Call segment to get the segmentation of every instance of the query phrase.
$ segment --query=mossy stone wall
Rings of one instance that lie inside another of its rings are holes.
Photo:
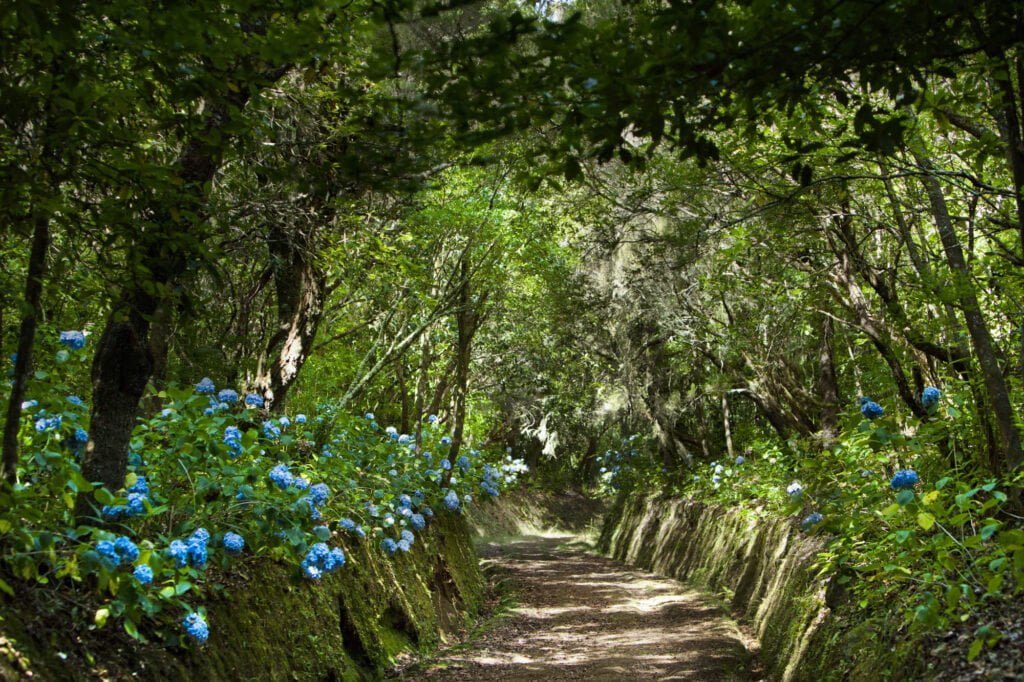
[[[140,645],[113,632],[75,636],[57,629],[58,614],[39,614],[10,603],[0,609],[0,641],[17,650],[37,679],[127,679],[132,677],[153,680],[351,680],[378,679],[396,655],[409,650],[430,651],[467,624],[480,607],[484,584],[465,520],[459,515],[439,513],[426,532],[419,533],[412,552],[384,558],[371,539],[349,541],[343,545],[348,559],[344,568],[316,582],[301,579],[296,568],[266,559],[237,566],[224,580],[229,583],[223,594],[205,599],[212,636],[204,647],[177,652],[150,645]],[[16,679],[26,671],[9,656],[0,665],[0,679]]]
[[[826,680],[905,680],[928,679],[909,641],[895,647],[900,623],[887,618],[885,613],[869,615],[857,610],[833,584],[830,576],[817,576],[811,566],[824,545],[821,539],[802,535],[789,519],[756,514],[748,510],[718,508],[689,500],[639,495],[622,495],[606,516],[598,548],[615,558],[696,585],[725,596],[738,618],[751,627],[761,643],[761,659],[768,677],[773,680],[819,682]]]

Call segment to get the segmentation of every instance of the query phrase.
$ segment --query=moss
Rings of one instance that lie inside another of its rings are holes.
[[[40,679],[126,679],[134,676],[155,680],[201,679],[213,681],[243,679],[354,680],[379,678],[396,656],[411,649],[426,651],[436,647],[476,615],[482,600],[484,583],[465,521],[460,515],[439,514],[426,532],[420,534],[412,552],[387,559],[373,549],[369,540],[350,542],[345,548],[348,559],[345,568],[314,583],[300,579],[294,567],[268,560],[255,561],[238,568],[230,588],[206,599],[212,638],[203,649],[173,651],[132,641],[117,630],[67,632],[67,614],[58,608],[40,611],[38,602],[30,600],[0,608],[0,679],[22,679],[17,661],[31,660],[31,668]],[[22,625],[33,624],[34,632]]]

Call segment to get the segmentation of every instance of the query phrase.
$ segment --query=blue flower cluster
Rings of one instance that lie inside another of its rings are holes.
[[[263,397],[255,393],[251,393],[246,395],[244,402],[245,406],[253,407],[259,409],[263,408],[265,404]]]
[[[73,350],[81,350],[86,344],[86,339],[84,333],[80,331],[61,331],[59,337],[59,342]]]
[[[198,613],[191,613],[182,621],[182,625],[187,635],[199,644],[205,644],[209,637],[209,627],[204,617]]]
[[[95,549],[100,556],[104,566],[110,570],[116,569],[124,563],[130,564],[139,558],[140,552],[138,548],[132,540],[126,536],[119,536],[113,541],[105,540],[97,542]]]
[[[228,553],[236,555],[241,553],[245,547],[245,542],[244,537],[239,534],[232,532],[228,532],[224,534],[222,542],[225,549]]]
[[[819,512],[813,512],[803,519],[801,523],[801,528],[804,532],[808,531],[818,524],[822,522],[824,517]]]
[[[262,430],[263,436],[269,440],[277,440],[281,435],[281,427],[270,419],[269,421],[264,421],[262,425]]]
[[[317,580],[324,575],[344,566],[346,560],[344,552],[339,548],[330,549],[325,543],[321,542],[312,546],[301,564],[303,574],[309,579]]]
[[[389,538],[384,538],[381,543],[381,548],[384,553],[388,555],[394,555],[398,549],[398,545],[393,539]]]
[[[793,481],[786,489],[787,495],[792,499],[796,499],[802,496],[804,489],[801,483],[797,481]]]
[[[51,417],[41,416],[35,423],[35,430],[40,433],[59,430],[62,424],[62,418],[59,414]]]
[[[152,583],[154,576],[152,568],[147,564],[141,564],[135,568],[133,575],[138,582],[142,585],[147,585]]]
[[[237,457],[242,454],[243,448],[242,439],[243,435],[240,429],[236,426],[228,426],[225,430],[223,438],[223,442],[228,446],[229,451],[229,455],[233,458]]]
[[[480,483],[480,488],[491,497],[497,497],[499,494],[498,484],[500,480],[501,476],[500,472],[495,468],[489,464],[484,467],[483,477]]]
[[[929,386],[922,390],[921,401],[924,406],[929,409],[937,405],[941,397],[941,391],[935,387]]]
[[[174,560],[177,567],[182,568],[187,565],[197,568],[204,567],[208,559],[207,543],[210,537],[209,532],[202,528],[198,528],[186,541],[178,540],[172,541],[168,550],[169,556]]]
[[[409,519],[410,524],[416,531],[423,530],[426,526],[426,520],[423,514],[415,513],[411,515],[410,514]]]
[[[457,511],[460,507],[460,501],[458,496],[452,489],[443,497],[443,502],[446,508],[452,511]]]
[[[907,469],[897,471],[891,480],[890,485],[893,490],[899,490],[910,489],[919,483],[919,475],[913,470]]]
[[[462,454],[458,459],[456,464],[463,473],[465,473],[469,470],[470,466],[470,461],[468,457]]]
[[[876,402],[867,397],[862,397],[860,400],[860,409],[861,413],[865,418],[873,420],[884,415],[884,408]]]
[[[270,472],[269,477],[272,482],[282,489],[287,489],[295,483],[295,478],[286,464],[277,464]]]
[[[232,404],[238,402],[239,398],[238,393],[231,389],[224,389],[217,393],[217,402],[228,404]]]
[[[147,479],[143,476],[139,476],[133,484],[127,488],[127,504],[121,505],[104,505],[100,512],[104,518],[113,520],[144,515],[146,511],[146,502],[150,502],[150,489]]]
[[[344,518],[339,521],[339,528],[360,538],[365,537],[365,531],[350,518]]]
[[[216,389],[212,380],[208,377],[204,377],[195,386],[195,391],[200,394],[205,395],[212,395],[216,393]]]

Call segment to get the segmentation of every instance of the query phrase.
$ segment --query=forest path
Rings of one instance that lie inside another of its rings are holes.
[[[480,547],[480,554],[500,580],[507,578],[515,607],[474,641],[443,653],[406,680],[753,680],[752,657],[737,626],[713,600],[683,584],[586,551],[581,543],[570,543],[572,536],[554,537],[517,537]]]

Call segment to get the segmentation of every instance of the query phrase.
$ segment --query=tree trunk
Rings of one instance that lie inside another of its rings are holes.
[[[827,441],[831,441],[838,433],[838,421],[841,403],[834,360],[834,355],[832,342],[834,334],[834,325],[831,316],[823,315],[822,334],[819,347],[819,365],[818,392],[822,404],[820,420],[822,433]]]
[[[981,309],[962,247],[949,215],[945,197],[935,175],[931,162],[920,153],[915,151],[915,157],[918,163],[926,172],[921,178],[929,199],[948,265],[953,275],[955,289],[965,320],[974,350],[978,360],[1000,441],[1000,457],[990,466],[995,474],[1015,469],[1020,465],[1022,457],[1020,435],[1014,421],[1014,416],[1007,383],[999,365],[997,349]]]
[[[277,412],[283,410],[288,390],[293,385],[310,353],[320,323],[324,315],[327,292],[326,274],[317,266],[311,237],[291,233],[278,226],[271,226],[267,241],[277,298],[277,329],[270,339],[260,361],[255,386],[256,391],[262,394],[269,408]]]
[[[49,215],[40,213],[34,217],[32,242],[25,289],[25,306],[19,332],[14,372],[3,435],[2,457],[0,464],[3,479],[9,483],[15,483],[18,457],[18,436],[22,411],[22,405],[30,373],[35,336],[38,323],[46,265],[46,257],[50,242]]]
[[[456,313],[457,335],[454,394],[453,399],[453,433],[448,458],[454,467],[463,444],[466,407],[468,389],[472,342],[477,329],[478,313],[474,306],[471,283],[468,248],[467,253],[463,254],[460,265],[460,286]],[[450,473],[445,478],[446,482],[450,478]]]

